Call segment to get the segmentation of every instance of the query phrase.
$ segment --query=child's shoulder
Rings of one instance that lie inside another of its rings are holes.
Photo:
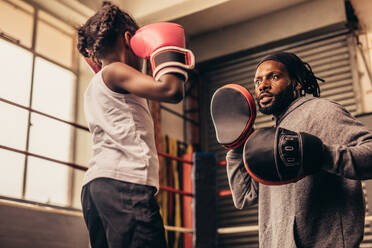
[[[102,72],[103,78],[105,78],[109,80],[113,80],[122,79],[128,76],[131,72],[131,70],[132,68],[128,65],[124,63],[120,62],[114,62],[107,65],[102,68]]]

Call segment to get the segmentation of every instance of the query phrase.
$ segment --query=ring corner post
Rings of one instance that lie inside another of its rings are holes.
[[[193,203],[194,211],[194,224],[193,247],[197,248],[208,247],[217,247],[217,220],[216,181],[216,167],[217,165],[215,153],[210,152],[206,153],[198,152],[194,154],[193,162],[194,160],[193,172],[194,188],[193,186],[194,198],[194,205]]]

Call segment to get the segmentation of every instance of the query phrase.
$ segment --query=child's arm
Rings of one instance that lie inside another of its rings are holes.
[[[102,73],[103,80],[110,89],[116,92],[121,92],[124,90],[141,97],[147,98],[151,100],[174,103],[178,103],[183,99],[184,93],[184,79],[175,74],[170,73],[164,74],[156,81],[150,76],[146,75],[130,66],[119,62],[108,65]]]
[[[139,96],[154,100],[176,103],[182,100],[184,95],[184,81],[187,81],[188,75],[187,71],[194,67],[195,60],[192,51],[185,49],[185,38],[184,31],[182,26],[174,23],[155,23],[143,27],[136,32],[134,36],[130,39],[130,46],[133,52],[138,56],[145,59],[149,59],[152,69],[153,76],[155,80],[149,76],[145,75],[122,63],[114,63],[109,65],[103,72],[103,79],[108,86],[115,91],[117,89],[123,89]]]

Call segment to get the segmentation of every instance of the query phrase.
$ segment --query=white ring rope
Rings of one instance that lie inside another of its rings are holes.
[[[192,228],[186,228],[182,227],[170,226],[164,225],[165,230],[168,231],[182,232],[185,233],[192,233],[194,232]]]
[[[230,234],[234,233],[249,232],[258,231],[258,225],[254,225],[256,226],[248,226],[230,227],[218,228],[217,230],[218,234]]]

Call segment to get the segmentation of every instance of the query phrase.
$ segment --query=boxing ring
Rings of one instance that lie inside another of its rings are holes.
[[[214,157],[214,153],[209,153],[207,157],[207,163],[214,164],[215,168],[211,170],[209,166],[207,171],[204,166],[199,166],[199,172],[196,172],[195,168],[192,168],[194,176],[195,177],[195,173],[200,173],[204,176],[198,178],[194,178],[192,184],[194,184],[192,189],[184,190],[174,188],[167,185],[160,185],[159,190],[167,192],[171,194],[176,194],[185,199],[189,199],[189,204],[193,205],[193,223],[190,223],[186,226],[178,226],[164,225],[165,230],[169,232],[175,232],[192,235],[186,242],[185,248],[191,246],[191,243],[201,243],[206,242],[211,246],[211,239],[208,239],[207,236],[221,235],[248,232],[254,232],[258,231],[258,226],[222,227],[217,229],[217,224],[214,216],[212,222],[208,218],[212,215],[205,215],[204,212],[210,212],[211,207],[215,209],[216,202],[210,199],[207,204],[201,203],[206,200],[205,187],[212,188],[209,192],[215,192],[216,197],[231,197],[231,190],[222,190],[218,192],[213,191],[213,187],[216,189],[215,180],[206,184],[205,180],[205,175],[209,174],[213,171],[209,178],[215,178],[216,170],[217,166],[226,166],[226,161],[213,161]],[[8,146],[0,145],[0,149],[2,149],[45,160],[70,167],[82,171],[86,171],[88,167],[70,162],[63,161],[45,156],[26,151],[13,148]],[[2,98],[0,98],[0,101],[14,106],[46,117],[70,125],[73,127],[89,132],[88,128],[80,124],[64,120],[59,118],[22,105]],[[183,158],[159,151],[158,156],[168,160],[174,160],[180,162],[179,166],[188,166],[195,167],[195,164],[205,163],[202,161],[196,162],[195,153],[192,159],[190,158]],[[198,235],[196,230],[203,230],[208,229],[210,230],[208,234],[206,233],[199,235],[199,239],[194,237]],[[201,192],[199,197],[195,198],[195,192]],[[215,213],[216,209],[210,213]],[[200,202],[201,207],[198,207]],[[204,216],[210,216],[207,218]]]
[[[193,187],[189,186],[187,190],[173,188],[167,185],[160,185],[159,190],[161,192],[167,192],[171,194],[176,194],[185,199],[188,199],[188,204],[191,205],[188,211],[192,210],[193,219],[184,226],[176,226],[164,225],[165,230],[168,232],[175,232],[192,235],[185,239],[184,247],[195,247],[199,244],[206,241],[199,241],[206,238],[205,234],[206,228],[204,227],[208,225],[209,233],[215,232],[216,226],[214,222],[210,226],[210,221],[202,220],[206,215],[202,212],[211,207],[215,207],[213,200],[212,202],[213,206],[209,203],[202,208],[198,208],[199,203],[197,199],[201,202],[206,199],[204,190],[205,181],[203,176],[197,176],[201,175],[200,170],[205,170],[204,166],[199,166],[199,171],[195,169],[195,165],[203,164],[206,160],[215,164],[214,154],[204,154],[198,155],[194,153],[191,159],[190,154],[184,154],[190,156],[179,157],[163,152],[159,151],[158,156],[168,160],[173,160],[179,162],[177,166],[188,166],[192,169],[188,171],[194,175],[189,178],[195,177],[189,185]],[[2,149],[21,154],[37,158],[73,168],[82,171],[89,169],[85,166],[71,162],[64,161],[23,150],[18,149],[0,144],[0,149]],[[82,125],[59,118],[39,111],[23,105],[4,99],[0,97],[0,101],[28,111],[69,125],[76,128],[89,132],[88,128]],[[198,235],[196,230],[203,230],[204,235]],[[204,192],[203,194],[199,194],[196,200],[195,192]],[[215,242],[215,238],[206,242],[210,244]],[[215,187],[215,185],[212,185],[212,192]],[[211,215],[215,215],[213,211],[211,211]],[[212,236],[207,235],[211,238]]]
[[[254,232],[258,232],[259,229],[258,225],[245,225],[247,226],[228,227],[223,227],[217,228],[217,232],[219,235],[234,234],[239,233]],[[223,198],[224,197],[231,197],[232,195],[232,193],[230,189],[225,189],[227,190],[219,190],[217,194],[217,197]],[[217,162],[217,166],[223,167],[227,165],[227,163],[225,160]]]

